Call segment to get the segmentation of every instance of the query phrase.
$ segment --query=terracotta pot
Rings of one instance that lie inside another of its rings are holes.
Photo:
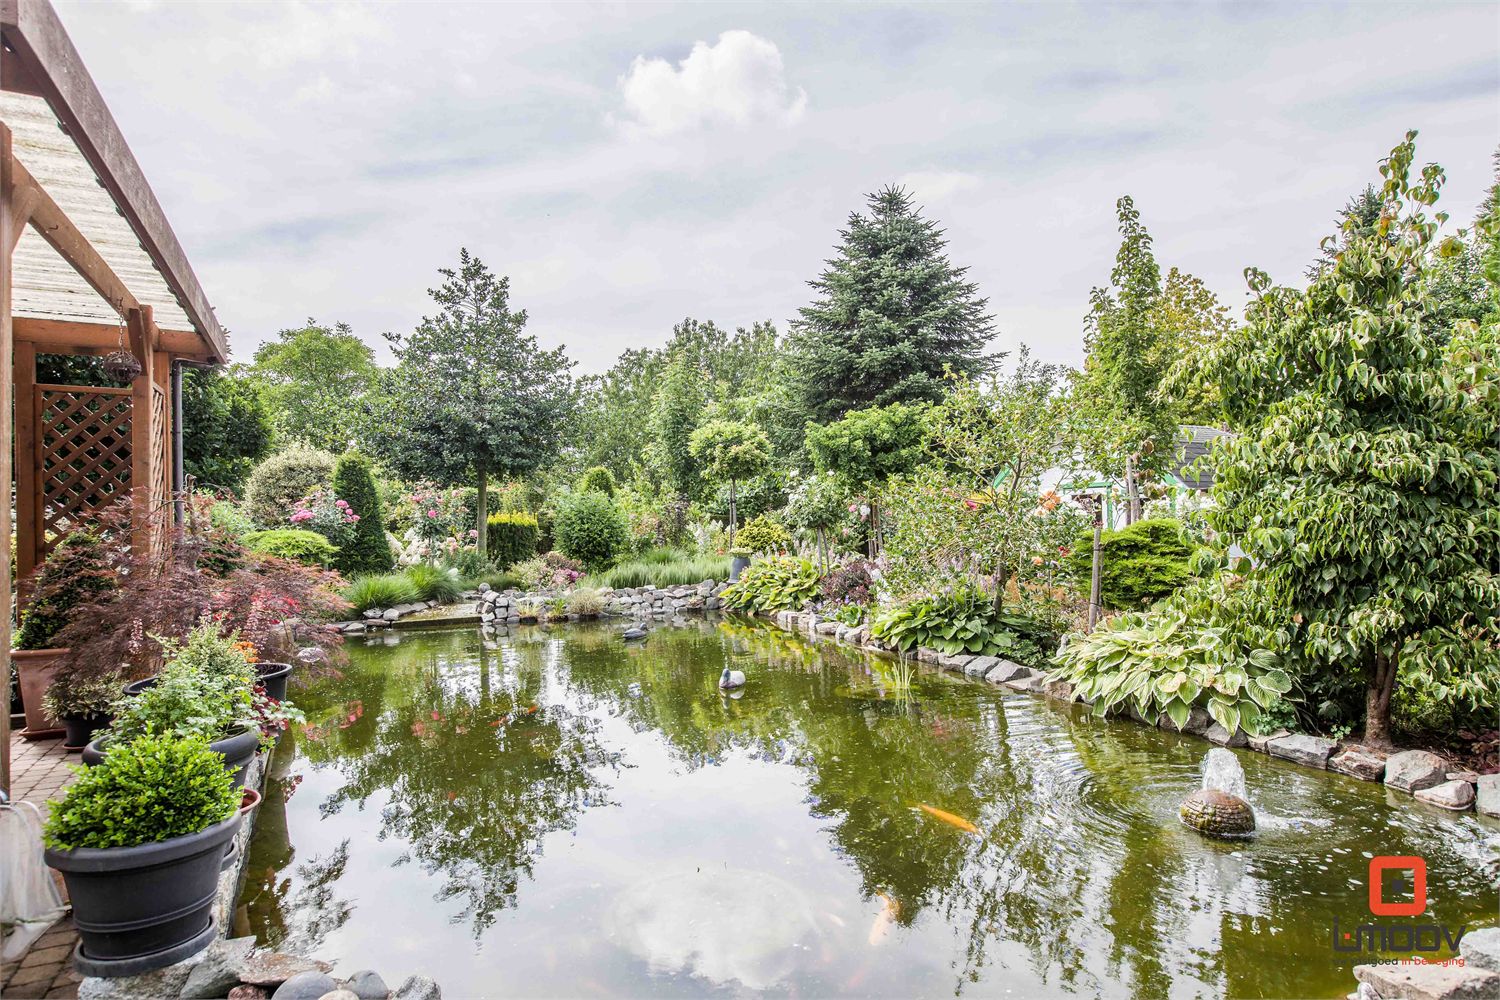
[[[42,706],[43,699],[52,681],[58,661],[70,651],[66,648],[35,650],[11,650],[11,658],[16,667],[27,727],[18,734],[29,740],[57,738],[63,736],[65,731],[60,722],[45,713]]]
[[[247,787],[242,789],[242,803],[239,809],[239,816],[246,817],[261,804],[262,798],[259,792]],[[236,837],[226,845],[223,859],[221,863],[221,871],[226,871],[233,867],[239,859],[238,838]]]

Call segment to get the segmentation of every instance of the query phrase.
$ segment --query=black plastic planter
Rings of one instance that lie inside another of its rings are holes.
[[[61,720],[65,729],[64,750],[70,752],[81,752],[93,738],[95,732],[105,727],[113,720],[110,715],[93,715],[91,716],[64,716]]]
[[[730,576],[730,583],[737,582],[745,569],[749,566],[751,561],[748,556],[736,555],[732,557]]]
[[[216,933],[212,915],[226,843],[232,842],[244,818],[238,810],[232,817],[198,833],[133,847],[63,851],[47,849],[45,863],[63,873],[81,940],[74,953],[75,968],[84,975],[110,977],[133,975],[160,968],[196,954],[214,940]]]
[[[155,684],[158,679],[154,676],[127,683],[123,689],[123,693],[127,696],[134,696],[138,695]]]
[[[225,766],[233,775],[236,786],[243,786],[250,764],[258,750],[260,739],[259,731],[253,728],[240,731],[211,742],[210,748],[225,757]],[[91,741],[82,752],[82,762],[88,766],[95,766],[101,762],[107,752],[107,735]]]
[[[256,664],[259,682],[263,685],[267,696],[279,702],[285,701],[288,680],[294,666],[290,663],[264,662]]]

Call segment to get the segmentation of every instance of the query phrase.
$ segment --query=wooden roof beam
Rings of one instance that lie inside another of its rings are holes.
[[[39,353],[90,354],[118,350],[120,341],[120,329],[117,325],[15,316],[12,321],[16,341],[34,343]],[[201,339],[194,332],[162,330],[153,325],[153,348],[177,356],[205,359],[205,349]]]
[[[226,335],[219,324],[186,255],[103,98],[48,0],[0,0],[0,38],[15,51],[4,53],[4,62],[19,61],[22,65],[0,83],[6,88],[43,97],[89,163],[203,338],[215,360],[226,360],[229,354]]]

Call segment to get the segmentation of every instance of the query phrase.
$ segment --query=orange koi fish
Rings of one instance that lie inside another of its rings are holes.
[[[880,945],[888,935],[899,919],[901,908],[899,902],[883,893],[878,893],[877,898],[881,900],[882,908],[877,914],[868,934],[867,941],[871,948]]]
[[[918,803],[916,808],[967,833],[980,834],[979,828],[969,821],[953,813],[922,803]]]

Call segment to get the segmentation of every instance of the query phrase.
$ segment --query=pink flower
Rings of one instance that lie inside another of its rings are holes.
[[[336,500],[336,506],[341,508],[345,508],[349,506],[347,502],[342,499]]]
[[[477,529],[470,529],[468,533],[470,538],[478,538],[478,533]]]
[[[436,519],[439,515],[437,510],[433,509],[427,511],[427,517],[430,519]]]
[[[290,520],[293,523],[301,523],[314,518],[313,512],[305,509],[297,511],[291,515]]]

